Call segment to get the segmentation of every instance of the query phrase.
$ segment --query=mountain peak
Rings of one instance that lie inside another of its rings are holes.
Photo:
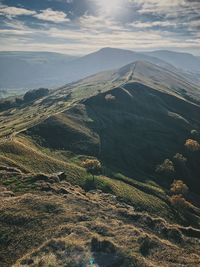
[[[117,56],[129,54],[131,55],[135,54],[135,52],[130,50],[123,49],[110,47],[104,47],[94,53],[98,54],[101,53],[99,54],[111,55],[113,54]]]
[[[111,51],[109,50],[113,51],[111,50],[116,51],[131,51],[129,50],[119,48],[111,47],[104,47],[99,50],[100,51]]]

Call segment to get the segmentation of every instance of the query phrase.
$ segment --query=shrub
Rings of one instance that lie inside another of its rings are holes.
[[[84,161],[82,165],[83,165],[83,166],[87,171],[89,173],[93,175],[93,182],[94,180],[94,175],[97,175],[101,173],[102,167],[100,161],[99,161],[95,159],[88,159]]]
[[[111,94],[107,94],[105,97],[105,100],[108,101],[113,101],[117,98]]]
[[[18,97],[18,98],[15,99],[16,104],[19,105],[23,104],[23,99]]]
[[[161,165],[157,166],[156,171],[156,172],[160,173],[173,174],[175,171],[175,169],[172,161],[168,159],[166,159]]]
[[[199,132],[196,130],[191,130],[191,135],[195,136],[195,137],[199,135]]]
[[[12,108],[13,106],[13,102],[10,100],[2,100],[0,103],[0,111],[1,111]]]
[[[188,139],[187,141],[186,139],[185,146],[188,150],[189,150],[193,152],[198,151],[200,151],[200,144],[196,141],[192,139]]]
[[[41,88],[33,90],[27,92],[24,96],[24,101],[26,102],[33,101],[40,98],[48,95],[49,94],[49,90],[45,88]]]
[[[174,180],[174,182],[172,184],[170,189],[171,193],[175,194],[176,195],[185,195],[187,194],[189,189],[187,185],[181,180]]]
[[[182,155],[183,154],[178,153],[173,157],[174,159],[175,160],[181,163],[186,163],[187,162],[187,158]]]
[[[170,201],[172,205],[176,208],[180,210],[187,208],[189,208],[191,205],[188,201],[187,202],[183,196],[179,194],[180,195],[174,195],[170,197]]]

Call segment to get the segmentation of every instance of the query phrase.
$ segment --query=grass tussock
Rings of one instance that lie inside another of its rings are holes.
[[[3,267],[13,266],[18,267],[29,266],[33,267],[44,266],[74,266],[76,267],[89,264],[90,259],[94,260],[96,266],[116,267],[133,266],[135,267],[148,266],[150,261],[154,266],[161,266],[167,264],[174,267],[180,264],[191,264],[196,267],[200,263],[200,259],[196,253],[200,248],[200,243],[195,239],[186,234],[186,228],[179,229],[178,226],[170,224],[165,220],[158,217],[154,217],[149,214],[136,211],[133,206],[127,204],[108,193],[104,193],[97,190],[87,192],[78,186],[74,186],[67,182],[53,182],[51,186],[58,191],[41,192],[39,189],[31,193],[22,194],[11,197],[1,197],[0,216],[0,242],[1,246],[0,255]],[[60,192],[59,187],[64,188],[66,193]],[[176,263],[173,256],[175,252],[176,256]]]

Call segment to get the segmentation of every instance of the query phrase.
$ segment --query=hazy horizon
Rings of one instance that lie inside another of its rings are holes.
[[[99,51],[106,48],[115,49],[125,50],[138,53],[143,53],[150,52],[148,53],[159,51],[173,52],[178,53],[182,53],[191,54],[191,55],[199,57],[200,55],[200,54],[196,54],[192,52],[182,50],[176,49],[178,50],[168,49],[154,49],[146,50],[128,49],[116,47],[103,47],[96,50],[92,50],[88,52],[84,53],[81,53],[71,54],[64,51],[60,51],[42,50],[5,50],[0,50],[0,53],[16,53],[14,52],[19,53],[54,53],[66,55],[77,57],[85,56]]]

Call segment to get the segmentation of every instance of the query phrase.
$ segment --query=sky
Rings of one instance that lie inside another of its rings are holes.
[[[74,55],[81,55],[96,51],[104,47],[112,47],[132,50],[137,51],[168,50],[181,51],[192,53],[200,56],[200,0],[0,0],[0,51],[46,51],[57,52]]]

